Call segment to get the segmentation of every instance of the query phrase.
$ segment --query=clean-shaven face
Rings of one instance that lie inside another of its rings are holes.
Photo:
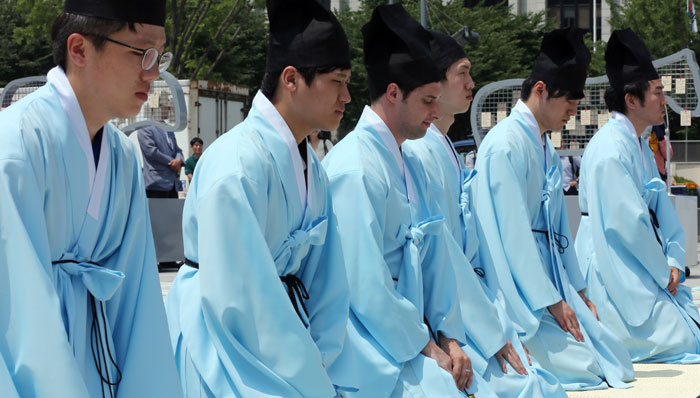
[[[90,88],[95,98],[100,98],[109,117],[131,117],[139,112],[143,103],[147,101],[151,83],[160,76],[157,63],[148,71],[143,70],[141,66],[143,54],[137,51],[118,44],[107,41],[101,51],[93,52],[94,56],[87,65],[86,70],[91,83]],[[127,28],[108,36],[112,39],[141,49],[155,48],[162,54],[166,40],[164,27],[146,24],[135,24],[136,30],[132,31]]]
[[[543,116],[542,119],[537,121],[547,130],[556,131],[562,130],[572,115],[576,115],[579,99],[570,99],[565,96],[555,98],[551,98],[546,94]]]
[[[667,100],[663,92],[663,85],[659,79],[655,80],[649,81],[649,88],[646,90],[645,95],[644,106],[640,107],[639,112],[640,118],[645,121],[647,125],[658,125],[663,123],[666,111]]]
[[[419,87],[413,90],[405,99],[399,89],[401,99],[398,103],[397,120],[397,131],[403,138],[411,140],[422,138],[433,121],[441,117],[438,100],[441,94],[440,87],[440,83],[434,82]]]
[[[472,91],[475,84],[470,74],[471,64],[467,57],[455,62],[447,69],[445,79],[440,83],[441,91],[440,103],[442,104],[444,110],[449,111],[453,114],[463,113],[468,110],[473,99],[473,95]]]
[[[344,114],[345,109],[345,105],[351,101],[351,97],[348,89],[351,73],[349,69],[337,69],[329,73],[317,74],[309,85],[301,79],[294,106],[298,114],[302,115],[306,119],[305,124],[315,129],[332,131],[337,128]]]

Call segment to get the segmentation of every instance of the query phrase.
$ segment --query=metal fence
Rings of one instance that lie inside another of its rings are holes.
[[[549,132],[552,142],[562,156],[582,154],[585,147],[595,132],[606,123],[610,115],[605,105],[604,94],[609,85],[606,75],[587,79],[584,91],[585,97],[579,102],[577,114],[573,116],[561,131]],[[690,123],[690,117],[700,116],[700,72],[693,50],[685,49],[681,51],[653,62],[659,73],[670,108],[681,116],[682,122]],[[473,134],[478,145],[493,126],[508,116],[520,97],[521,86],[524,79],[511,79],[488,84],[478,91],[474,99],[470,120]]]

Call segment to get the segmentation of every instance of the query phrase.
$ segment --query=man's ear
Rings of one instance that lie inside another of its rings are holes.
[[[403,100],[403,95],[399,87],[396,83],[390,83],[387,87],[385,93],[385,95],[390,103],[396,103]]]
[[[545,94],[547,89],[546,85],[547,84],[542,81],[537,81],[534,85],[532,91],[533,95],[534,94],[539,98],[544,99]]]
[[[626,93],[624,97],[625,105],[626,103],[626,108],[629,110],[637,109],[639,106],[639,98],[629,93]]]
[[[287,66],[280,75],[280,85],[290,92],[294,92],[297,90],[300,83],[300,79],[304,79],[299,72],[295,67],[291,66]]]
[[[69,63],[80,68],[87,66],[87,58],[90,52],[95,51],[95,49],[91,42],[89,42],[85,36],[79,33],[72,33],[67,40],[67,54],[66,58],[67,64]]]

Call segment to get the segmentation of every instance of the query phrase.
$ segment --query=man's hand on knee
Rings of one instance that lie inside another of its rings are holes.
[[[445,353],[451,358],[452,364],[452,368],[451,373],[459,390],[462,390],[467,387],[471,386],[473,375],[471,361],[460,345],[455,339],[447,338],[440,334],[439,337],[440,346]]]
[[[548,306],[548,309],[552,315],[557,321],[562,329],[563,330],[572,334],[575,339],[580,342],[584,341],[575,312],[573,310],[565,301],[562,300],[552,305]]]

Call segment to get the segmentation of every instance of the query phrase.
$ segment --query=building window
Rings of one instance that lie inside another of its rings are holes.
[[[593,25],[593,1],[596,1],[596,22],[597,38],[601,38],[601,0],[547,0],[547,15],[552,18],[556,19],[559,23],[559,27],[568,27],[572,26],[581,29],[586,33],[592,33]]]
[[[484,6],[493,6],[497,5],[503,7],[507,6],[508,2],[505,0],[484,0],[483,5]],[[469,8],[473,8],[478,5],[481,1],[482,0],[464,0],[464,7]]]

